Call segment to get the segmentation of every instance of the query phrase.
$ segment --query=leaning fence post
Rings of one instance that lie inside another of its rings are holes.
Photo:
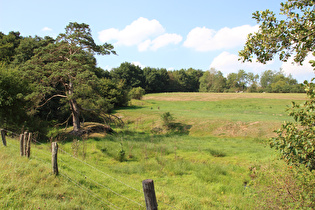
[[[24,156],[24,134],[20,134],[20,156]]]
[[[57,160],[58,146],[57,142],[52,142],[52,162],[53,174],[58,175],[58,167]]]
[[[143,186],[144,195],[146,204],[146,209],[149,210],[157,210],[158,205],[156,199],[155,191],[154,188],[154,184],[152,179],[147,179],[142,182]]]
[[[2,141],[4,146],[8,146],[6,144],[6,131],[3,129],[1,129],[1,133]]]

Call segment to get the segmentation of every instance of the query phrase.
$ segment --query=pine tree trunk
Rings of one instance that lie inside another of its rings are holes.
[[[80,113],[78,105],[75,99],[70,99],[69,104],[70,102],[70,108],[72,113],[73,125],[73,130],[75,133],[79,131],[80,129]],[[70,97],[73,95],[73,86],[72,82],[69,82],[69,86],[68,93]]]
[[[76,100],[70,100],[70,104],[72,113],[73,125],[73,130],[74,132],[78,132],[80,129],[80,118],[79,120],[80,114],[79,110]]]

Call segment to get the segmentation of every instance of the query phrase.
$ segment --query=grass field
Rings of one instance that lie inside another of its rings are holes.
[[[191,126],[190,132],[190,136],[216,136],[265,137],[273,136],[273,130],[277,129],[284,121],[292,120],[287,115],[286,108],[291,105],[291,101],[301,101],[305,100],[305,94],[277,94],[255,93],[248,94],[214,93],[164,93],[160,94],[151,94],[144,97],[144,101],[134,102],[132,106],[126,109],[121,109],[116,113],[127,122],[135,122],[134,127],[147,129],[149,124],[153,126],[159,125],[160,115],[165,112],[171,112],[177,119],[177,120]]]
[[[117,134],[103,136],[97,133],[85,138],[59,142],[60,149],[58,155],[60,175],[56,177],[51,174],[49,143],[33,146],[30,161],[18,155],[18,141],[9,138],[7,148],[1,146],[0,165],[0,208],[51,209],[145,209],[141,182],[145,179],[154,179],[159,209],[235,209],[296,208],[304,201],[297,200],[299,186],[292,170],[283,161],[279,160],[276,152],[268,147],[267,138],[274,135],[272,131],[280,126],[283,121],[291,120],[284,111],[291,101],[305,101],[305,94],[217,94],[195,93],[170,93],[166,94],[149,94],[140,101],[132,101],[129,107],[114,111],[125,123],[125,128],[116,128]],[[162,124],[161,115],[169,111],[175,118],[176,125],[182,129],[172,132],[166,131]]]

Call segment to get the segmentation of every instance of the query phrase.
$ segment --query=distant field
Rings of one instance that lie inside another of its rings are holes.
[[[294,93],[281,94],[277,93],[160,93],[158,94],[151,94],[144,96],[143,100],[149,100],[172,101],[214,101],[230,99],[250,99],[254,98],[259,99],[275,99],[298,100],[305,100],[306,98],[306,94]]]
[[[137,123],[145,129],[150,129],[148,123],[152,126],[158,126],[160,115],[165,112],[169,112],[175,116],[177,120],[191,126],[190,135],[200,136],[211,135],[219,136],[248,137],[269,137],[274,135],[273,131],[279,128],[283,121],[293,120],[286,114],[286,109],[290,106],[292,101],[301,102],[306,99],[306,94],[281,94],[259,93],[162,93],[158,94],[149,94],[144,97],[142,101],[132,101],[133,108],[124,109],[118,110],[118,115],[127,121],[140,121]]]

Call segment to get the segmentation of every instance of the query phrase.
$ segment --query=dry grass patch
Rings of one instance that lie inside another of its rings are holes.
[[[216,101],[230,99],[248,99],[252,98],[263,99],[276,99],[299,100],[305,100],[306,98],[306,94],[294,93],[283,94],[271,93],[160,93],[158,94],[150,94],[143,97],[143,100],[147,100],[168,101]]]
[[[274,130],[278,129],[281,125],[281,123],[275,123],[277,122],[269,123],[257,121],[253,122],[246,122],[238,121],[236,122],[220,120],[209,120],[197,123],[199,122],[192,123],[192,126],[190,134],[196,136],[205,136],[212,135],[210,136],[233,137],[242,137],[265,138],[269,138],[275,136]]]
[[[254,137],[263,137],[265,138],[274,136],[273,130],[275,130],[275,127],[279,127],[274,125],[272,125],[257,121],[255,122],[244,122],[238,121],[240,122],[226,122],[223,126],[219,127],[212,132],[212,135],[216,136],[220,136],[241,137],[245,137],[249,136]]]

